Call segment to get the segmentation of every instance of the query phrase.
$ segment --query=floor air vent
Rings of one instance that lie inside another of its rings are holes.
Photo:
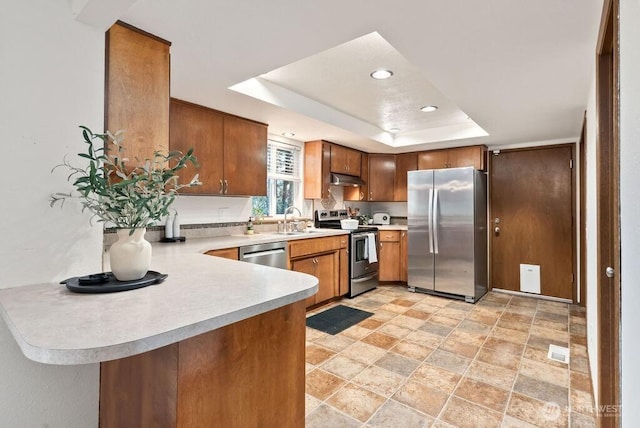
[[[560,362],[565,364],[569,364],[569,349],[565,347],[562,347],[551,344],[550,346],[549,344],[548,358],[554,361]]]

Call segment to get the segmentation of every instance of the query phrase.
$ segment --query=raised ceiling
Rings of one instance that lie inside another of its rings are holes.
[[[286,0],[259,1],[161,0],[128,0],[110,8],[117,11],[117,18],[172,42],[171,95],[266,123],[273,134],[291,131],[300,141],[324,139],[369,151],[392,152],[484,143],[492,147],[525,143],[574,140],[579,134],[593,77],[595,49],[602,0],[451,0],[405,0],[401,2],[325,0],[321,2]],[[404,130],[419,140],[417,146],[391,147],[384,128],[392,115],[375,98],[354,96],[352,90],[362,82],[340,76],[360,66],[367,68],[376,61],[362,52],[356,55],[331,54],[332,48],[378,36],[412,68],[417,79],[402,82],[402,92],[420,94],[425,82],[455,108],[487,132],[487,136],[428,143],[425,129],[443,124],[424,124],[424,116],[402,115],[393,126]],[[306,82],[302,74],[281,72],[306,60],[321,57],[324,53],[329,58],[318,73]],[[230,89],[235,85],[256,77],[274,100],[267,102]],[[105,0],[87,0],[91,3],[110,4]]]

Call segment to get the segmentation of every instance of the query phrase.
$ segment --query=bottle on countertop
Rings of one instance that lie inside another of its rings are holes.
[[[253,217],[250,216],[248,221],[247,224],[246,234],[253,234],[254,232]]]
[[[173,220],[171,216],[172,215],[168,215],[165,221],[165,239],[169,239],[173,238]]]
[[[181,235],[181,226],[177,211],[176,209],[175,214],[173,221],[173,238],[179,238]]]

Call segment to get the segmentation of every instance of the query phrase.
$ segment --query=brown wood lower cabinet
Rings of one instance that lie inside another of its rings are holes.
[[[230,248],[214,250],[207,251],[205,254],[213,256],[225,258],[235,260],[239,260],[239,251],[238,247],[234,247],[236,248]]]
[[[380,231],[379,236],[380,243],[379,244],[379,281],[401,281],[400,256],[400,231],[384,231]]]
[[[154,350],[130,357],[101,363],[100,402],[100,427],[230,427],[303,427],[305,419],[305,302],[300,301],[248,319]]]

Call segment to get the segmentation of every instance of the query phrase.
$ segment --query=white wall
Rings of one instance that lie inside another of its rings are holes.
[[[640,199],[638,189],[640,182],[640,19],[640,5],[638,0],[620,0],[620,7],[620,160],[621,250],[622,254],[620,275],[622,295],[621,324],[622,355],[622,425],[628,427],[640,427],[640,407],[637,403],[640,392],[640,342],[637,337],[640,326],[640,289],[639,285],[640,271]]]
[[[84,146],[77,126],[81,123],[100,131],[103,125],[104,59],[104,33],[73,21],[67,0],[3,0],[0,19],[0,123],[3,158],[3,183],[0,187],[2,238],[0,242],[0,288],[15,287],[33,283],[58,281],[67,277],[101,270],[102,231],[100,227],[89,227],[88,216],[80,214],[79,207],[69,203],[62,209],[48,207],[48,194],[69,189],[64,172],[51,174],[51,168],[59,162],[66,153],[74,154]],[[0,427],[97,427],[99,370],[97,365],[61,367],[35,363],[23,357],[4,322],[0,320]]]

